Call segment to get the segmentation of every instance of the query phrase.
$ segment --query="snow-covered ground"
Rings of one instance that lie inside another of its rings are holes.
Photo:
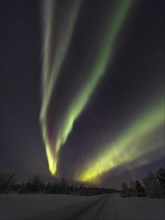
[[[115,220],[165,220],[165,200],[161,199],[137,198],[122,198],[118,195],[106,195],[86,197],[81,196],[59,195],[47,195],[43,194],[37,195],[26,195],[10,194],[8,195],[0,195],[0,220],[29,220],[33,219],[37,220],[42,219],[48,220],[55,219],[55,220],[62,219],[71,219],[90,220],[94,219]]]
[[[7,220],[18,220],[29,219],[49,212],[58,210],[59,209],[64,208],[71,205],[75,205],[82,202],[87,200],[91,200],[96,199],[94,198],[98,196],[91,197],[79,196],[64,195],[52,194],[31,194],[27,195],[19,194],[3,194],[5,195],[0,195],[0,220],[2,219]]]
[[[129,198],[122,198],[117,195],[118,196],[113,197],[114,201],[114,205],[116,208],[118,219],[125,220],[164,220],[165,218],[165,199],[160,199],[140,198],[135,197]]]

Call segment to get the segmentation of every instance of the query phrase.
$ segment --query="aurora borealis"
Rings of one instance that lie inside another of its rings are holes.
[[[95,63],[91,64],[86,68],[87,76],[83,81],[79,88],[75,90],[75,93],[69,102],[63,115],[60,115],[60,124],[58,128],[56,118],[54,124],[51,129],[52,134],[49,138],[49,122],[47,119],[47,114],[49,114],[49,108],[53,108],[51,106],[50,96],[54,91],[53,85],[55,88],[55,79],[59,76],[60,66],[64,61],[63,60],[64,55],[61,51],[61,57],[58,53],[58,48],[64,47],[63,51],[65,53],[67,45],[66,40],[61,37],[62,43],[57,41],[57,49],[56,47],[57,54],[53,59],[51,56],[51,52],[52,48],[47,46],[48,36],[52,39],[51,35],[51,31],[57,28],[55,25],[52,28],[48,27],[45,36],[45,44],[44,48],[46,47],[44,52],[46,63],[43,69],[43,102],[41,114],[41,120],[44,140],[46,145],[46,152],[48,160],[50,172],[55,175],[56,171],[56,168],[58,160],[58,152],[63,144],[65,144],[66,140],[72,129],[74,122],[78,117],[81,113],[89,101],[91,96],[100,80],[102,75],[105,73],[107,65],[111,60],[113,55],[113,51],[115,47],[116,39],[124,21],[128,13],[131,4],[130,0],[116,3],[115,2],[114,11],[112,16],[107,15],[108,23],[104,29],[102,33],[101,39],[98,43],[98,51],[93,59]],[[57,7],[62,8],[67,3],[54,2],[54,5],[52,5],[52,1],[46,1],[45,7],[48,11],[44,14],[48,14],[47,19],[46,25],[52,24],[55,18],[48,13],[56,14],[56,10],[52,11],[52,7],[57,5]],[[67,23],[70,27],[68,32],[73,32],[73,30],[75,19],[72,19],[69,22],[67,18]],[[79,1],[71,1],[71,5],[80,5]],[[54,59],[53,68],[51,68],[50,61]],[[71,12],[74,18],[75,18],[74,13],[78,14],[76,9],[76,12]],[[49,43],[55,44],[55,41],[51,42],[49,39]],[[82,71],[81,69],[79,74],[83,74]],[[66,37],[65,33],[62,34]],[[95,37],[97,42],[97,37]]]
[[[53,141],[56,149],[52,149],[50,141],[48,137],[48,132],[46,126],[47,122],[46,120],[46,116],[49,106],[50,101],[59,72],[64,58],[67,51],[68,45],[74,29],[74,25],[80,5],[81,5],[81,1],[75,1],[73,5],[67,3],[63,3],[59,4],[59,9],[68,13],[68,17],[67,21],[63,22],[63,16],[61,16],[61,23],[62,29],[58,33],[54,32],[54,22],[56,12],[55,8],[57,3],[54,1],[47,1],[44,3],[45,11],[45,16],[46,18],[44,32],[45,32],[44,41],[44,47],[43,52],[44,56],[43,73],[43,101],[41,113],[41,117],[40,115],[42,125],[44,140],[45,140],[47,157],[48,156],[49,168],[53,175],[56,171],[56,164],[58,160],[56,155],[61,145],[64,141],[65,137],[63,134],[56,137],[56,142]],[[55,48],[54,47],[56,37],[57,37],[56,44],[57,44]],[[60,45],[60,47],[57,46]]]
[[[107,171],[112,169],[125,163],[128,163],[140,157],[140,158],[148,153],[150,153],[156,149],[157,149],[163,145],[163,135],[156,138],[157,146],[153,145],[150,139],[152,139],[151,136],[159,127],[163,126],[164,122],[164,100],[162,99],[160,103],[156,103],[156,106],[152,106],[151,110],[147,111],[138,117],[135,122],[132,122],[132,125],[120,137],[102,151],[99,156],[94,159],[82,173],[80,171],[80,176],[76,177],[82,181],[95,181],[94,177],[95,178]],[[161,154],[156,153],[156,159],[162,156],[162,150]],[[142,158],[140,164],[140,166],[142,162]],[[149,158],[146,162],[148,162]]]
[[[46,148],[46,153],[50,172],[54,175],[57,171],[60,150],[65,144],[71,132],[74,132],[74,122],[78,119],[85,108],[90,101],[92,95],[95,91],[103,76],[106,72],[107,66],[110,66],[114,56],[114,52],[117,48],[118,39],[125,22],[128,21],[133,5],[133,1],[127,1],[111,2],[111,4],[107,4],[107,9],[104,14],[106,22],[102,24],[100,35],[96,30],[92,36],[92,39],[87,39],[91,42],[88,49],[82,58],[83,62],[78,71],[73,74],[73,78],[67,77],[68,72],[76,64],[67,63],[68,55],[72,47],[72,42],[76,33],[76,29],[79,24],[79,20],[81,16],[83,4],[88,3],[81,1],[72,1],[69,3],[54,1],[46,1],[43,5],[45,12],[45,23],[43,44],[44,42],[43,59],[44,63],[43,68],[43,97],[40,120],[41,118],[43,137]],[[155,129],[163,124],[164,114],[163,101],[157,106],[152,107],[146,112],[142,112],[140,116],[134,120],[124,133],[119,136],[112,144],[99,152],[97,157],[91,158],[90,162],[85,171],[75,171],[79,173],[74,176],[77,180],[89,182],[108,171],[123,164],[130,162],[145,155],[162,146],[164,140],[156,140],[159,142],[158,146],[147,143],[148,136],[152,134]],[[63,89],[64,94],[60,101],[55,97],[62,94],[61,89],[63,83],[60,79],[60,74],[66,77],[67,83],[71,85]],[[73,80],[77,79],[78,77],[82,80],[76,80],[76,84],[73,84]],[[141,144],[137,143],[139,138],[141,139]],[[80,37],[80,44],[84,39]],[[127,150],[127,155],[122,157]],[[66,14],[70,15],[68,20]],[[75,53],[79,54],[75,48]],[[87,59],[92,59],[89,63]],[[58,82],[61,86],[58,88]],[[92,52],[96,49],[96,53]],[[160,159],[160,154],[157,159]],[[64,72],[62,68],[66,70]],[[156,110],[152,108],[158,108]]]
[[[17,0],[7,1],[2,4],[2,47],[2,86],[1,147],[2,151],[1,166],[8,169],[20,170],[24,173],[28,172],[40,174],[54,178],[63,177],[69,180],[79,181],[85,183],[107,186],[111,185],[115,186],[128,179],[139,178],[148,171],[153,171],[164,165],[165,148],[164,131],[164,50],[164,21],[163,1],[143,0],[114,0],[110,1],[104,0],[64,0],[60,1],[52,0],[21,1]]]

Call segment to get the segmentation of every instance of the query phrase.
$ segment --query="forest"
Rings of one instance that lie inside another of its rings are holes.
[[[26,182],[20,183],[18,184],[15,177],[15,173],[9,174],[0,172],[0,193],[3,194],[13,193],[24,194],[35,194],[39,193],[48,194],[64,194],[84,196],[98,195],[110,193],[119,193],[123,197],[140,197],[161,198],[165,198],[165,168],[161,168],[155,173],[149,172],[147,176],[143,177],[141,181],[139,180],[132,181],[128,184],[129,183],[122,183],[120,190],[116,189],[101,187],[94,187],[88,186],[81,184],[70,184],[63,178],[57,181],[51,182],[46,182],[48,183],[43,182],[40,176],[35,176],[31,179]]]

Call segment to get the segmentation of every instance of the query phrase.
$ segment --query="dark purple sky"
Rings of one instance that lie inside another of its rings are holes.
[[[111,135],[110,139],[116,138],[128,126],[132,119],[136,117],[141,110],[156,97],[164,93],[164,88],[163,79],[165,51],[164,44],[165,33],[164,16],[164,2],[159,0],[157,1],[137,1],[130,17],[125,25],[119,38],[117,47],[113,61],[107,68],[107,72],[80,117],[75,121],[73,130],[61,150],[58,165],[60,175],[67,178],[72,179],[75,171],[77,169],[100,150],[99,146],[105,145],[109,136],[108,132],[110,131]],[[1,5],[1,97],[1,170],[5,169],[12,170],[26,174],[35,173],[42,175],[50,176],[45,151],[45,146],[43,142],[39,117],[41,105],[42,40],[43,18],[43,10],[40,1],[25,1],[17,0],[9,1],[2,0]],[[83,58],[88,51],[88,47],[91,41],[90,29],[97,27],[97,20],[103,16],[106,9],[104,1],[99,9],[97,1],[86,1],[78,21],[80,26],[76,29],[71,44],[68,56],[63,66],[62,73],[56,88],[53,105],[65,98],[65,92],[63,92],[68,84],[72,95],[72,83],[75,83],[77,88],[78,83],[73,81],[75,72],[68,72],[68,75],[64,74],[71,66],[77,70],[82,68],[83,62]],[[148,172],[148,170],[154,171],[163,165],[163,161],[162,160],[150,162],[150,164],[134,169],[124,167],[124,170],[120,167],[111,173],[106,173],[103,179],[103,184],[108,185],[117,185],[124,180],[140,177]],[[84,43],[80,45],[80,41],[82,34],[85,39]]]

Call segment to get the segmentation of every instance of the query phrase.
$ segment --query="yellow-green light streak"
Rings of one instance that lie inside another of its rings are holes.
[[[83,110],[87,104],[90,98],[99,82],[101,78],[104,74],[107,66],[110,62],[112,60],[113,52],[115,45],[114,45],[118,34],[123,24],[129,9],[131,5],[131,1],[122,1],[118,7],[115,13],[113,20],[113,23],[111,20],[111,28],[109,28],[108,32],[104,34],[102,41],[103,43],[100,48],[100,52],[99,52],[94,65],[91,67],[91,71],[89,73],[89,77],[81,89],[77,93],[76,97],[72,100],[70,106],[69,104],[67,112],[64,118],[62,126],[61,124],[61,129],[58,138],[59,147],[65,143],[68,136],[72,130],[73,124],[75,120],[76,120]]]
[[[102,42],[103,42],[100,48],[100,51],[97,56],[96,59],[95,65],[91,67],[91,71],[89,73],[89,77],[80,91],[77,92],[77,96],[75,98],[68,107],[66,115],[64,117],[63,123],[62,123],[60,132],[57,141],[58,145],[57,152],[60,148],[62,144],[63,145],[66,141],[68,136],[72,130],[73,124],[75,120],[76,120],[83,110],[87,104],[99,81],[104,74],[106,70],[107,65],[108,65],[112,58],[114,46],[117,36],[121,28],[125,18],[131,5],[131,1],[122,1],[124,2],[120,2],[120,4],[115,13],[111,27],[106,34],[105,32],[104,35]]]
[[[53,68],[50,71],[52,76],[44,78],[44,91],[42,107],[40,116],[42,125],[43,133],[44,140],[46,144],[46,149],[49,166],[49,169],[52,174],[55,174],[58,160],[58,153],[61,147],[66,141],[72,129],[74,123],[86,106],[101,78],[105,74],[107,66],[109,65],[112,60],[116,42],[118,35],[127,16],[133,1],[121,1],[117,2],[113,17],[109,18],[108,26],[106,28],[103,32],[101,42],[99,46],[99,50],[96,56],[94,65],[88,66],[89,77],[84,81],[83,85],[77,92],[73,98],[68,105],[64,115],[61,122],[57,137],[55,137],[56,142],[54,147],[49,143],[46,125],[46,115],[54,88],[54,86],[67,50],[68,44],[71,38],[72,32],[77,15],[78,9],[81,3],[76,3],[78,1],[75,1],[75,10],[77,12],[72,14],[71,19],[70,17],[65,25],[68,33],[63,33],[64,37],[62,37],[59,43],[60,49],[62,45],[64,45],[64,49],[62,53],[58,47],[58,49],[55,55]],[[45,65],[44,74],[47,74],[48,65]],[[50,36],[48,32],[46,36]]]
[[[56,169],[57,159],[56,152],[53,152],[49,142],[47,133],[46,124],[46,115],[49,105],[50,101],[55,85],[57,79],[63,62],[67,52],[74,29],[82,1],[78,0],[74,1],[73,5],[69,12],[69,15],[64,23],[60,33],[58,33],[59,37],[56,43],[57,39],[52,39],[53,33],[55,27],[53,25],[55,17],[54,15],[56,12],[56,1],[46,0],[43,5],[45,13],[45,21],[43,41],[44,46],[43,47],[43,66],[42,89],[42,104],[40,114],[40,118],[42,129],[43,137],[46,147],[46,154],[48,159],[49,169],[52,174],[56,173]],[[52,59],[50,53],[52,43],[58,44],[54,53],[53,62],[53,66],[50,65],[50,59]],[[65,4],[64,3],[59,4]]]
[[[55,27],[52,27],[52,24],[55,18],[54,18],[53,14],[56,13],[55,9],[55,5],[56,1],[45,0],[45,5],[46,11],[45,13],[47,17],[47,23],[46,23],[44,40],[43,55],[44,56],[43,61],[43,101],[41,111],[41,116],[40,114],[41,122],[45,115],[50,102],[51,96],[53,92],[55,85],[57,79],[63,62],[67,52],[74,29],[77,20],[78,12],[79,12],[82,1],[78,0],[74,2],[73,7],[72,7],[66,22],[62,25],[64,25],[59,34],[58,41],[58,45],[54,54],[53,61],[54,59],[53,65],[50,69],[50,57],[51,43],[55,43],[57,39],[51,39],[52,32]]]
[[[145,138],[150,134],[156,129],[164,123],[164,100],[157,105],[155,105],[153,109],[150,109],[138,117],[128,129],[118,138],[113,143],[108,146],[103,149],[105,149],[102,153],[89,163],[83,171],[75,175],[75,178],[81,181],[90,182],[97,182],[99,177],[106,172],[119,166],[126,164],[135,160],[155,150],[157,146],[153,144],[149,145],[145,145]],[[164,144],[162,139],[158,145]],[[143,141],[144,143],[139,142]]]

